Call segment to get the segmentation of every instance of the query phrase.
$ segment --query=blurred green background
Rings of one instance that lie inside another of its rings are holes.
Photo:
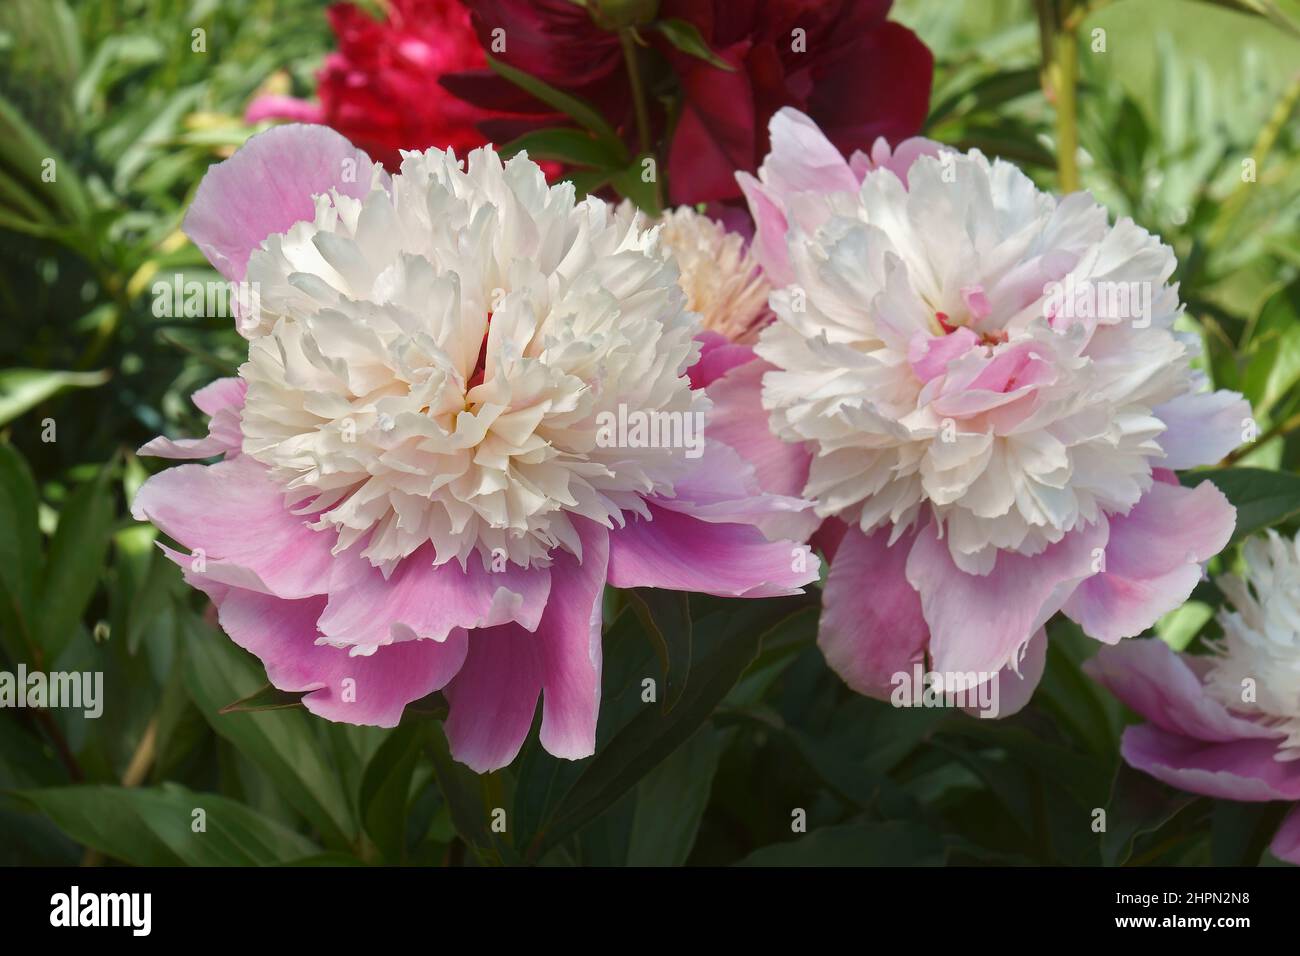
[[[152,436],[203,433],[188,394],[242,362],[246,346],[227,317],[155,317],[151,286],[161,278],[218,279],[178,227],[203,171],[253,132],[239,118],[256,90],[312,94],[314,71],[332,43],[321,3],[305,0],[3,0],[0,20],[0,669],[103,670],[107,700],[99,721],[68,711],[0,710],[0,863],[545,862],[663,863],[814,862],[1259,863],[1280,808],[1226,804],[1176,793],[1118,766],[1117,743],[1126,715],[1077,669],[1092,647],[1071,625],[1055,627],[1047,674],[1032,706],[1014,719],[990,724],[939,711],[899,710],[850,694],[825,667],[814,645],[815,610],[795,601],[777,626],[708,598],[637,613],[630,598],[609,625],[601,751],[577,766],[550,759],[531,741],[515,767],[480,779],[449,762],[435,723],[419,712],[393,732],[326,724],[267,688],[261,665],[215,633],[200,602],[153,546],[156,530],[131,521],[126,504],[154,464],[132,454]],[[1300,5],[1190,0],[1122,0],[1063,19],[1056,3],[898,0],[894,14],[935,50],[937,69],[928,136],[1013,159],[1047,189],[1076,182],[1175,246],[1188,329],[1201,335],[1212,381],[1250,397],[1263,437],[1235,464],[1243,533],[1268,525],[1293,531],[1300,508],[1300,123]],[[637,715],[636,687],[642,674],[662,673],[652,621],[689,610],[697,638],[691,684],[670,714]],[[1158,630],[1179,648],[1213,635],[1218,591],[1208,583]],[[479,809],[510,807],[510,833],[492,833]],[[207,839],[191,839],[190,812],[199,805],[209,812]],[[1078,82],[1060,85],[1061,47],[1074,52]],[[1078,169],[1062,166],[1060,138],[1078,137]],[[806,810],[809,834],[795,842],[791,808]],[[1089,827],[1097,807],[1111,814],[1105,835]],[[1074,121],[1060,125],[1062,95]]]

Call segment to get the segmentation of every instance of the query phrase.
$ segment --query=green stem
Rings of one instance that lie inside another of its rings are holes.
[[[642,154],[648,153],[650,148],[650,130],[648,110],[645,99],[645,94],[638,64],[633,32],[630,28],[619,31],[619,36],[629,77],[635,111],[640,149]]]
[[[1079,188],[1079,47],[1078,28],[1082,17],[1072,16],[1069,3],[1060,11],[1048,0],[1039,4],[1039,28],[1043,42],[1043,83],[1056,110],[1057,160],[1057,181],[1062,193],[1075,193]],[[1084,8],[1074,9],[1075,15]]]

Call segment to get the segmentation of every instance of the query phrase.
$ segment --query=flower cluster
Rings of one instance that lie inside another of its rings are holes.
[[[219,461],[167,469],[142,486],[133,508],[189,551],[167,550],[215,604],[225,632],[264,661],[271,681],[328,719],[393,726],[409,702],[441,689],[453,755],[478,771],[502,767],[517,754],[542,700],[541,743],[558,757],[591,755],[600,703],[603,588],[659,587],[749,599],[794,593],[819,579],[815,549],[827,560],[817,641],[830,667],[856,692],[887,701],[900,676],[927,667],[948,691],[997,690],[1000,716],[1023,708],[1044,671],[1047,621],[1060,612],[1105,646],[1089,670],[1152,723],[1125,733],[1124,758],[1176,786],[1233,799],[1300,799],[1298,550],[1275,536],[1246,546],[1250,580],[1224,579],[1235,606],[1214,657],[1185,657],[1137,636],[1184,602],[1234,534],[1237,512],[1213,482],[1181,484],[1177,471],[1216,463],[1250,436],[1251,410],[1240,394],[1208,389],[1175,282],[1173,249],[1126,217],[1116,221],[1087,193],[1051,196],[1010,163],[915,136],[928,110],[931,54],[875,0],[636,4],[399,0],[381,23],[346,5],[330,8],[341,49],[327,61],[311,116],[336,128],[290,125],[259,134],[203,180],[184,228],[220,273],[260,291],[238,320],[249,350],[240,371],[193,396],[212,421],[207,438],[151,441],[145,454]],[[618,162],[551,185],[525,149],[506,162],[484,141],[533,136],[546,159]],[[658,150],[669,181],[643,215],[630,199],[628,159]],[[1300,855],[1294,811],[1274,846],[1287,859]],[[676,441],[629,440],[631,419],[647,422]]]

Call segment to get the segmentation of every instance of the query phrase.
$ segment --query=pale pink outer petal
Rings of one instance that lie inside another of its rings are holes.
[[[1184,395],[1153,409],[1152,415],[1166,423],[1167,430],[1157,439],[1166,456],[1158,463],[1164,468],[1177,470],[1216,463],[1244,442],[1244,433],[1251,423],[1252,411],[1249,402],[1237,392],[1220,390]]]
[[[933,521],[919,532],[906,564],[907,579],[919,593],[924,615],[931,632],[930,650],[933,669],[942,673],[999,672],[1063,603],[1079,582],[1093,573],[1094,550],[1105,546],[1107,531],[1104,521],[1077,529],[1033,557],[1002,551],[991,573],[983,576],[964,573],[953,563],[946,540],[939,539]]]
[[[783,193],[806,192],[822,193],[843,192],[856,192],[860,183],[844,157],[810,117],[791,107],[784,107],[772,115],[769,125],[771,148],[760,168],[767,181]]]
[[[857,192],[860,182],[843,156],[810,118],[790,106],[776,111],[769,122],[771,149],[761,165],[758,179],[745,172],[736,172],[736,178],[747,201],[755,224],[755,235],[750,249],[774,288],[782,288],[795,280],[786,245],[789,218],[801,203],[801,197]],[[819,218],[829,213],[819,208],[816,212],[809,208],[809,215]],[[816,224],[795,216],[806,229]]]
[[[240,453],[242,442],[240,415],[246,394],[246,383],[236,376],[216,380],[195,392],[190,398],[196,406],[210,417],[207,437],[200,439],[170,439],[159,436],[139,448],[136,454],[177,459],[195,459],[223,455],[232,457]]]
[[[647,501],[651,519],[629,516],[626,525],[610,532],[609,583],[619,588],[650,587],[707,593],[722,596],[762,597],[800,593],[803,586],[817,579],[819,561],[806,546],[789,541],[768,542],[758,528],[748,524],[710,522],[667,509],[652,501]]]
[[[329,127],[293,124],[275,127],[253,136],[230,158],[209,168],[200,184],[182,227],[221,275],[232,281],[243,280],[249,256],[268,236],[285,232],[295,223],[315,217],[314,196],[334,190],[360,200],[368,193],[372,182],[372,162],[366,154]]]
[[[595,752],[596,727],[601,695],[602,643],[602,599],[608,564],[608,530],[592,521],[575,519],[582,545],[582,561],[566,551],[558,555],[552,567],[553,592],[536,635],[543,696],[542,717],[539,739],[545,749],[555,757],[578,760]]]
[[[1202,564],[1225,547],[1234,530],[1236,510],[1209,480],[1191,489],[1158,479],[1127,515],[1110,515],[1110,538],[1106,545],[1104,570],[1083,582],[1064,605],[1063,611],[1091,637],[1110,644],[1140,634],[1164,614],[1183,604],[1201,578]]]
[[[1149,723],[1127,727],[1121,739],[1121,756],[1132,766],[1176,788],[1216,798],[1250,802],[1300,799],[1300,761],[1281,761],[1274,759],[1278,748],[1272,740],[1244,739],[1221,743],[1211,743],[1167,732]]]
[[[846,528],[831,561],[823,595],[823,608],[817,640],[829,666],[856,692],[882,700],[890,699],[894,674],[911,673],[913,663],[923,662],[929,635],[918,594],[906,578],[906,564],[914,533],[903,537],[891,547],[887,545],[890,529],[882,529],[868,536],[855,525]]]
[[[712,522],[753,524],[770,540],[806,540],[821,523],[810,502],[798,496],[764,493],[752,466],[732,447],[711,440],[706,442],[702,456],[688,475],[674,482],[674,496],[653,499],[660,507]]]
[[[1207,742],[1229,742],[1242,739],[1279,739],[1281,734],[1249,719],[1234,714],[1204,692],[1201,679],[1191,665],[1195,659],[1177,654],[1159,639],[1124,640],[1113,647],[1104,647],[1083,665],[1084,672],[1103,685],[1123,703],[1155,726],[1170,733],[1194,738]]]
[[[486,570],[477,555],[471,556],[464,569],[454,561],[435,567],[433,545],[426,545],[403,560],[388,578],[356,553],[337,558],[350,564],[331,585],[328,602],[318,624],[322,633],[335,643],[369,645],[416,639],[442,640],[452,630],[490,627],[514,621],[530,632],[538,627],[552,584],[551,572],[545,568],[524,569],[508,564],[500,571]]]
[[[480,773],[493,771],[509,764],[518,753],[531,727],[542,685],[542,666],[535,637],[517,626],[507,625],[475,632],[471,637],[464,665],[444,691],[450,706],[444,729],[454,758]]]
[[[739,171],[736,176],[755,224],[755,234],[750,247],[751,251],[774,288],[783,288],[794,281],[795,276],[786,245],[788,223],[784,207],[776,192],[748,173]]]
[[[944,147],[938,142],[922,137],[912,137],[902,141],[892,150],[884,137],[878,137],[873,144],[870,155],[858,149],[850,158],[850,167],[859,182],[876,169],[887,169],[906,185],[911,164],[923,156],[937,156]]]
[[[706,427],[708,437],[734,448],[754,469],[760,488],[767,493],[800,498],[807,481],[812,456],[803,444],[783,442],[770,431],[768,414],[762,405],[762,377],[774,367],[759,359],[732,369],[709,385],[706,392],[713,404]]]
[[[1270,852],[1279,859],[1300,866],[1300,804],[1288,812],[1270,845]]]
[[[284,494],[270,479],[264,466],[248,456],[243,455],[210,465],[186,464],[168,469],[146,480],[132,502],[132,515],[138,520],[148,520],[192,552],[202,549],[204,560],[239,566],[262,583],[261,589],[283,598],[299,598],[325,593],[336,562],[331,550],[335,535],[311,530],[303,517],[292,514],[285,506]]]
[[[1023,658],[1015,666],[1007,665],[991,679],[996,682],[996,712],[988,716],[999,718],[1010,716],[1018,712],[1028,704],[1044,673],[1047,649],[1047,637],[1045,628],[1040,628],[1025,646]],[[965,711],[973,716],[982,716],[979,707],[965,707]]]

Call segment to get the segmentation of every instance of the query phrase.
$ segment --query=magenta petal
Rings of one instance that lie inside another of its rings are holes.
[[[817,579],[818,560],[807,547],[790,541],[770,542],[753,525],[709,522],[647,502],[652,520],[629,516],[626,525],[610,532],[609,583],[619,588],[650,587],[707,593],[722,596],[762,597],[800,593],[802,586]]]
[[[518,753],[530,729],[542,684],[542,666],[535,637],[514,624],[472,632],[469,638],[469,649],[463,666],[444,692],[451,708],[443,726],[454,758],[480,773],[493,771],[509,764]]]
[[[345,649],[316,643],[318,636],[315,623],[324,606],[323,596],[292,601],[232,588],[217,601],[220,627],[239,645],[259,657],[266,667],[268,679],[279,689],[292,692],[311,691],[302,701],[310,711],[329,720],[386,727],[397,726],[405,705],[443,687],[458,671],[467,651],[464,632],[454,633],[446,642],[414,641],[379,648],[372,656],[353,656]]]
[[[906,564],[913,537],[908,536],[888,547],[889,529],[882,529],[867,537],[856,525],[846,528],[830,566],[823,596],[824,610],[819,624],[818,643],[830,667],[855,691],[882,700],[890,698],[893,674],[911,672],[913,663],[923,662],[929,631],[922,614],[920,598],[906,578]]]
[[[1210,743],[1167,732],[1150,723],[1126,728],[1121,741],[1121,755],[1129,764],[1176,788],[1216,798],[1250,802],[1300,799],[1300,761],[1280,761],[1275,759],[1277,748],[1273,741],[1255,739]]]
[[[701,345],[700,358],[686,371],[693,389],[705,388],[732,369],[754,360],[755,356],[751,346],[733,343],[720,333],[706,330],[697,335],[696,339]]]
[[[602,599],[608,560],[608,531],[602,526],[581,518],[575,522],[582,541],[582,561],[567,552],[561,552],[552,565],[552,593],[535,637],[541,673],[543,704],[540,740],[544,748],[554,756],[576,760],[593,754],[601,691],[602,643]]]
[[[1300,866],[1300,804],[1290,810],[1274,837],[1269,849],[1278,859]]]
[[[325,592],[336,561],[330,552],[335,535],[310,529],[303,518],[286,510],[283,492],[271,482],[263,465],[243,455],[211,465],[187,464],[165,470],[144,482],[131,505],[136,520],[148,520],[192,552],[202,551],[202,559],[241,566],[264,585],[257,588],[284,598],[300,598]]]
[[[1106,546],[1104,571],[1084,581],[1065,604],[1064,611],[1092,637],[1110,644],[1141,633],[1163,615],[1184,603],[1201,577],[1201,564],[1225,547],[1235,526],[1235,509],[1210,481],[1190,489],[1158,480],[1127,515],[1110,515],[1110,537]]]
[[[286,232],[295,223],[315,217],[314,196],[336,189],[352,198],[363,199],[371,187],[371,158],[329,127],[295,124],[276,127],[251,137],[231,158],[208,168],[183,223],[183,229],[222,275],[235,282],[243,279],[250,254],[270,235]]]
[[[551,586],[551,573],[545,568],[522,569],[512,564],[497,572],[485,569],[477,555],[472,555],[464,569],[456,562],[433,566],[433,547],[428,544],[403,560],[388,578],[357,555],[346,557],[355,564],[348,570],[346,585],[332,587],[319,624],[322,633],[337,643],[369,645],[420,638],[441,640],[455,628],[485,628],[515,621],[530,632],[538,626]]]
[[[1205,693],[1201,679],[1190,665],[1190,659],[1176,653],[1158,639],[1124,640],[1113,647],[1104,647],[1082,666],[1088,675],[1103,685],[1123,703],[1157,727],[1169,732],[1209,742],[1226,742],[1246,738],[1279,738],[1281,734],[1246,718],[1235,715]]]
[[[919,533],[906,565],[907,578],[920,594],[923,612],[932,634],[930,649],[933,669],[943,672],[999,672],[1067,598],[1080,581],[1092,573],[1094,550],[1105,545],[1107,531],[1104,522],[1075,530],[1034,557],[1008,552],[999,553],[994,570],[983,576],[963,573],[952,561],[947,542],[939,538],[933,522]]]

